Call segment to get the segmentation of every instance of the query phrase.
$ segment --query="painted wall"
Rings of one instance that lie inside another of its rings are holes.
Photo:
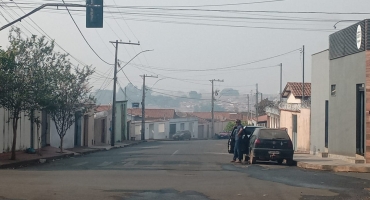
[[[311,139],[310,151],[314,154],[322,152],[326,152],[325,143],[325,103],[329,98],[330,94],[329,75],[329,51],[327,50],[322,52],[312,55],[312,66],[311,89],[311,134],[310,141]]]
[[[12,121],[8,122],[9,120],[9,114],[5,109],[1,108],[0,109],[0,153],[7,152],[11,151],[12,146],[13,134]],[[21,113],[21,117],[18,122],[17,133],[16,150],[24,150],[30,147],[31,147],[31,123],[28,116],[24,113]],[[33,130],[34,134],[34,138],[33,142],[35,150],[37,147],[37,137],[36,126],[35,124]],[[41,130],[40,128],[39,134],[41,135]],[[37,112],[34,114],[36,115],[39,113]]]
[[[287,99],[287,103],[299,103],[300,104],[301,103],[301,99],[296,99],[294,95],[290,93]]]
[[[58,134],[56,128],[55,123],[52,119],[50,122],[50,145],[53,147],[60,148],[60,138]],[[73,123],[72,125],[67,131],[63,139],[63,147],[64,149],[69,148],[73,148],[74,146],[74,134],[75,126]]]
[[[127,124],[127,101],[117,101],[116,104],[116,114],[115,133],[115,140],[116,142],[124,140],[126,140],[127,130],[126,126]]]
[[[337,154],[355,157],[356,153],[356,84],[366,83],[366,52],[359,53],[336,59],[330,61],[330,74],[329,85],[336,84],[336,96],[329,95],[329,154]]]
[[[287,128],[290,138],[294,141],[293,135],[293,131],[292,116],[293,114],[297,115],[297,135],[296,142],[297,140],[297,145],[295,149],[297,151],[301,151],[308,152],[310,149],[310,109],[301,109],[300,112],[295,112],[283,110],[281,110],[280,115],[280,127],[283,128]]]

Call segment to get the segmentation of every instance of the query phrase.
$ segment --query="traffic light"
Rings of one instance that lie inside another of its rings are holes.
[[[86,0],[86,28],[103,28],[103,0]]]

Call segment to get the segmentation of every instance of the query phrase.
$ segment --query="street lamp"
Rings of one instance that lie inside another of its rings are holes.
[[[117,73],[117,75],[119,71],[120,71],[126,66],[134,59],[139,55],[142,53],[150,51],[154,51],[154,49],[150,50],[144,50],[140,52],[137,54],[124,65],[121,67],[122,68],[118,70]]]

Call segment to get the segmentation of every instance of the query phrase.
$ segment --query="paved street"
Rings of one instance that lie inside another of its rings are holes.
[[[261,163],[252,166],[230,163],[232,156],[226,153],[226,140],[200,140],[198,141],[165,141],[149,142],[130,147],[100,152],[78,157],[54,161],[55,162],[14,170],[0,170],[0,200],[31,199],[37,200],[50,199],[92,199],[135,200],[158,199],[162,200],[173,199],[193,199],[197,200],[218,199],[232,200],[237,199],[345,199],[370,199],[370,174],[335,173],[303,170],[296,167],[280,166],[273,163]]]

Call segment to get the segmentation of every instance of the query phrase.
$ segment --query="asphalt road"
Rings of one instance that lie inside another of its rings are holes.
[[[23,199],[42,200],[58,199],[62,200],[77,199],[81,200],[85,199],[138,200],[150,200],[154,199],[165,200],[175,199],[180,200],[190,199],[194,200],[223,199],[227,200],[252,199],[274,200],[285,199],[336,199],[351,200],[370,199],[370,174],[335,173],[303,170],[296,167],[280,166],[275,163],[259,163],[255,165],[230,164],[232,156],[226,152],[226,140],[193,140],[191,141],[161,141],[144,143],[131,147],[95,153],[79,157],[65,159],[15,170],[0,170],[0,200],[19,200]]]

